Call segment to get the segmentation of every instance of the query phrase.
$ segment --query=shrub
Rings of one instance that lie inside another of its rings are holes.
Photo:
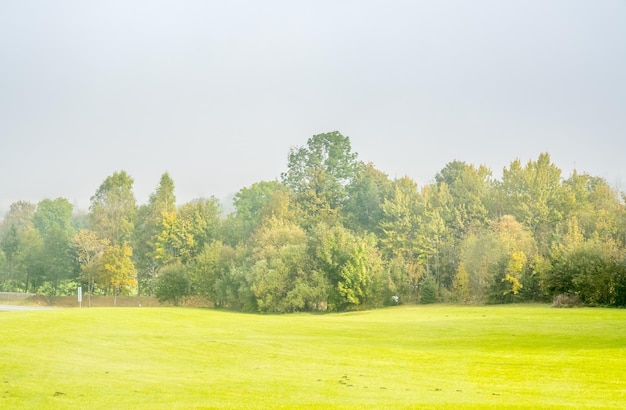
[[[190,294],[190,282],[182,265],[178,264],[163,268],[162,274],[158,280],[156,288],[156,297],[161,303],[165,302],[169,302],[176,306],[180,305],[181,301]]]
[[[437,284],[435,280],[431,275],[427,275],[424,279],[421,285],[419,290],[420,302],[422,304],[431,304],[437,302]]]

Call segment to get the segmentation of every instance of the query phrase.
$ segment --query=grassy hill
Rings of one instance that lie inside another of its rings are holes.
[[[301,314],[277,316],[254,315],[188,308],[101,308],[27,312],[0,312],[0,408],[181,409],[204,408],[464,408],[620,408],[626,401],[626,310],[604,309],[559,309],[527,306],[466,307],[440,306],[393,308],[366,312],[320,315]]]

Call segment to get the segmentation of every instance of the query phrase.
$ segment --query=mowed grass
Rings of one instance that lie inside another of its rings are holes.
[[[301,314],[277,316],[241,314],[202,309],[174,308],[101,308],[27,312],[0,312],[0,409],[132,409],[263,408],[612,408],[626,407],[626,310],[604,309],[553,309],[544,305],[482,307],[414,306],[353,313],[319,315]]]

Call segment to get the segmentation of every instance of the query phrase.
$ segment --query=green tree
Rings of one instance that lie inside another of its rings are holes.
[[[20,244],[20,248],[18,256],[19,276],[19,287],[26,292],[36,292],[44,283],[49,278],[48,261],[45,260],[47,256],[44,251],[44,241],[38,230],[31,225],[22,231],[19,236]],[[52,246],[47,246],[48,251]]]
[[[258,309],[263,312],[289,312],[316,309],[326,297],[326,286],[323,276],[308,268],[307,257],[307,243],[305,231],[295,224],[277,220],[271,220],[259,229],[255,235],[251,268],[248,277],[250,288],[255,296]]]
[[[14,291],[17,287],[19,267],[19,262],[20,242],[17,229],[15,225],[11,225],[9,229],[5,234],[0,244],[5,260],[2,278],[2,289],[5,291]]]
[[[347,261],[340,269],[339,279],[337,283],[337,290],[340,297],[339,309],[351,309],[362,305],[379,306],[383,304],[387,296],[391,296],[385,287],[383,276],[383,262],[375,245],[375,237],[370,235],[363,237],[356,237]]]
[[[156,297],[161,303],[165,302],[169,302],[178,307],[184,299],[191,294],[190,292],[191,284],[185,268],[179,261],[173,264],[163,267],[156,288]]]
[[[452,230],[444,218],[449,210],[442,206],[446,199],[445,184],[441,186],[433,185],[424,187],[422,195],[423,202],[421,222],[418,234],[419,238],[417,242],[420,246],[420,251],[425,262],[427,273],[436,281],[438,293],[446,286],[450,286],[454,275],[457,260],[455,251],[456,239]]]
[[[430,274],[425,276],[420,285],[419,292],[420,297],[419,299],[421,304],[430,304],[438,302],[438,285],[436,279]]]
[[[72,214],[73,206],[64,198],[58,198],[54,200],[46,199],[40,202],[33,217],[33,223],[42,239],[42,245],[39,263],[44,264],[43,278],[49,285],[49,293],[57,296],[60,283],[77,278],[78,268],[72,250],[72,239],[74,232],[72,221]]]
[[[91,199],[90,212],[89,216],[91,228],[98,233],[101,238],[108,239],[112,244],[120,246],[130,241],[134,226],[134,221],[136,210],[136,201],[132,190],[134,181],[125,171],[115,172],[115,173],[105,179]]]
[[[0,226],[0,248],[5,256],[5,265],[0,277],[0,287],[7,291],[28,291],[30,282],[29,273],[34,271],[34,260],[39,260],[39,254],[35,257],[35,250],[39,252],[40,239],[33,226],[33,216],[37,207],[29,202],[19,201],[11,205]],[[33,262],[29,265],[24,262]]]
[[[25,201],[17,201],[19,202],[12,203],[9,210],[3,219],[2,224],[0,224],[0,237],[5,237],[10,229],[15,228],[18,234],[25,229],[33,225],[33,217],[37,207],[33,204]]]
[[[372,235],[358,236],[340,225],[330,226],[322,223],[314,227],[308,238],[308,251],[310,259],[309,266],[316,278],[323,277],[328,285],[327,298],[327,307],[331,310],[341,310],[352,309],[363,306],[377,306],[382,304],[385,299],[391,296],[384,274],[384,265],[381,255],[375,245],[377,239]]]
[[[77,279],[79,266],[76,263],[72,250],[71,237],[70,233],[57,226],[49,228],[42,237],[43,243],[41,258],[45,266],[44,276],[46,281],[50,284],[52,294],[57,295],[60,284],[69,280]]]
[[[201,199],[185,204],[178,208],[176,215],[176,222],[181,240],[186,245],[181,245],[180,254],[183,259],[182,262],[186,263],[197,255],[203,250],[205,245],[220,239],[222,222],[222,208],[219,200],[214,197],[207,199]]]
[[[446,212],[440,212],[447,226],[451,228],[456,238],[461,239],[469,230],[487,227],[490,215],[489,209],[492,208],[492,188],[494,184],[491,178],[492,174],[490,170],[484,166],[476,167],[461,161],[454,161],[447,164],[435,177],[436,183],[440,190],[445,190],[450,197],[450,203],[441,203],[446,205]]]
[[[551,162],[550,157],[547,153],[542,153],[536,161],[529,161],[523,168],[519,160],[513,161],[508,168],[503,169],[502,181],[499,185],[499,201],[502,205],[501,214],[511,214],[520,222],[531,230],[542,255],[548,255],[552,240],[557,227],[564,218],[564,209],[566,202],[566,192],[561,183],[561,170]]]
[[[483,303],[486,299],[487,291],[493,280],[494,276],[493,268],[506,256],[506,249],[500,242],[496,234],[492,230],[484,229],[474,233],[470,233],[460,242],[460,260],[456,276],[454,280],[459,287],[457,295],[463,302],[474,303]]]
[[[625,267],[624,262],[624,251],[617,246],[615,242],[606,242],[595,239],[576,244],[560,252],[559,257],[553,261],[552,268],[545,277],[545,286],[552,295],[564,294],[577,295],[584,303],[606,305],[624,305],[624,296],[623,292]]]
[[[584,174],[578,174],[575,170],[570,177],[563,182],[566,199],[566,221],[572,218],[576,218],[582,233],[585,239],[592,239],[596,237],[605,241],[619,241],[623,244],[625,243],[624,224],[625,206],[618,193],[610,187],[604,179]]]
[[[231,246],[225,245],[220,241],[216,241],[206,245],[204,250],[198,255],[190,265],[190,271],[193,289],[213,303],[215,307],[226,307],[236,299],[236,288],[238,287],[231,275],[231,270],[236,258],[236,251]]]
[[[73,207],[66,198],[58,198],[54,200],[45,199],[38,203],[36,210],[33,216],[33,224],[44,237],[51,229],[56,228],[72,237],[74,230],[72,220]]]
[[[347,187],[355,177],[358,169],[357,154],[352,152],[349,138],[336,131],[323,134],[316,135],[308,139],[306,147],[298,147],[290,150],[288,158],[288,170],[281,175],[282,181],[296,196],[297,202],[302,210],[305,219],[304,223],[310,227],[320,220],[333,225],[338,221],[339,211],[347,199]]]
[[[421,226],[423,219],[423,199],[417,189],[417,184],[407,177],[394,181],[394,192],[390,198],[384,200],[382,207],[383,217],[380,223],[381,234],[379,240],[381,249],[386,259],[391,261],[392,269],[392,276],[395,286],[405,301],[413,301],[417,299],[417,289],[420,279],[425,272],[426,260],[424,237],[421,231]]]
[[[491,302],[512,302],[521,298],[520,294],[524,282],[529,283],[529,279],[523,276],[534,274],[530,267],[537,256],[537,245],[530,231],[510,215],[505,215],[498,221],[493,223],[491,228],[497,237],[503,252],[501,259],[491,267],[494,277],[491,286],[489,298]]]
[[[278,199],[283,195],[287,195],[287,187],[281,183],[276,181],[263,181],[252,184],[250,187],[243,188],[235,195],[233,203],[235,208],[234,219],[238,231],[231,242],[233,246],[239,242],[247,240],[260,226],[263,222],[269,218],[274,217],[281,219],[286,216],[287,210],[280,206]]]
[[[359,232],[368,232],[380,235],[380,223],[384,216],[382,207],[384,200],[391,197],[393,192],[393,184],[386,174],[378,170],[371,164],[360,163],[356,176],[346,189],[348,194],[346,202],[342,209],[345,226],[354,231]]]
[[[174,192],[174,182],[167,172],[162,175],[158,186],[155,191],[150,195],[148,203],[138,208],[134,233],[133,250],[133,257],[138,270],[138,294],[141,295],[145,287],[149,295],[153,293],[159,267],[163,264],[158,260],[157,243],[159,236],[163,235],[163,228],[176,213],[176,198]]]

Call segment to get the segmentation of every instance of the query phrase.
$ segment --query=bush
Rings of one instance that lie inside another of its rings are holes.
[[[431,275],[427,275],[424,279],[421,285],[419,290],[420,302],[422,304],[429,304],[436,303],[438,294],[437,293],[437,284],[435,280]]]
[[[183,299],[190,294],[190,282],[183,266],[179,264],[163,268],[162,273],[158,280],[156,288],[156,297],[161,303],[165,302],[169,302],[176,306],[179,306]]]

